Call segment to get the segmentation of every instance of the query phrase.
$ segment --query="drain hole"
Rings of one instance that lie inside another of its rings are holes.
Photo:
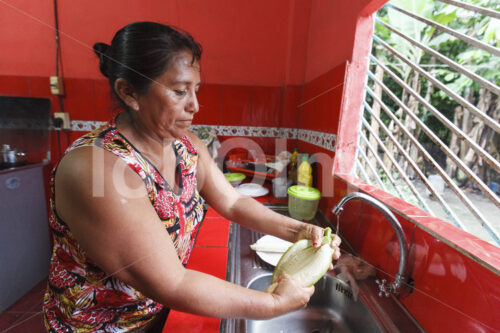
[[[320,333],[320,329],[315,329],[310,332],[312,333]]]

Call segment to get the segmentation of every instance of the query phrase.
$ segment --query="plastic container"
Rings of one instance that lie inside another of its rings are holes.
[[[299,185],[291,186],[288,190],[288,208],[290,216],[298,220],[304,221],[308,221],[314,218],[318,207],[319,200],[321,196],[320,191],[312,187],[305,186]]]
[[[298,185],[302,185],[310,187],[312,186],[312,168],[310,164],[309,164],[307,160],[307,156],[302,156],[302,161],[298,169],[297,182]]]
[[[234,187],[238,186],[246,177],[243,173],[226,173],[224,174],[226,178],[231,184]]]
[[[278,177],[272,180],[272,182],[273,188],[272,186],[273,192],[273,196],[276,198],[286,198],[287,196],[287,189],[292,185],[292,181],[289,179],[281,177]]]

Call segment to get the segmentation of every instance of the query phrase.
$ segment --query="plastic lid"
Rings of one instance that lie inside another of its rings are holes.
[[[226,173],[224,174],[226,178],[229,182],[239,181],[244,179],[247,177],[242,173]]]
[[[308,159],[307,155],[303,155],[302,157],[302,161],[307,161]]]
[[[296,186],[291,186],[288,190],[288,194],[295,197],[302,199],[309,200],[316,200],[320,199],[321,195],[320,191],[319,190],[315,188],[302,185],[294,185]]]

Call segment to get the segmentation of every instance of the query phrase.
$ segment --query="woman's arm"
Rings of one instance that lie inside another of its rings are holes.
[[[310,238],[315,246],[319,246],[323,235],[323,228],[318,227],[311,224],[301,222],[272,211],[252,198],[247,196],[242,195],[234,189],[214,162],[201,140],[191,133],[190,138],[197,148],[199,156],[198,167],[198,187],[204,199],[218,212],[223,216],[228,219],[249,228],[293,242],[303,238]],[[340,245],[340,238],[336,237],[331,245],[336,246]],[[340,251],[335,251],[335,260],[340,255]]]
[[[271,294],[244,288],[206,274],[186,269],[180,262],[171,239],[150,203],[142,181],[123,161],[112,154],[95,148],[79,148],[68,154],[59,165],[56,175],[56,205],[59,216],[68,224],[74,236],[89,256],[103,270],[137,289],[151,298],[171,308],[201,315],[221,317],[241,317],[261,319],[268,318],[305,306],[313,292],[313,288],[301,288],[289,279],[285,279],[280,289]],[[104,154],[102,167],[93,168],[92,158]],[[92,184],[104,185],[101,189],[96,189]]]

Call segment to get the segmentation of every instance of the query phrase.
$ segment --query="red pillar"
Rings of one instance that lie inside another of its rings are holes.
[[[354,172],[357,145],[362,113],[362,105],[365,95],[364,88],[367,78],[367,72],[369,64],[369,56],[371,52],[372,40],[372,36],[374,25],[373,15],[367,16],[360,16],[357,21],[352,61],[348,63],[346,72],[345,87],[343,93],[342,104],[341,108],[334,166],[334,173],[353,174]]]

